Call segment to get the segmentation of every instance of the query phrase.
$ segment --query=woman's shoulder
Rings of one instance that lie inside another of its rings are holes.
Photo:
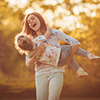
[[[52,29],[51,32],[51,36],[54,35],[58,37],[62,35],[63,32],[60,31],[56,29]]]
[[[57,29],[51,29],[51,33],[54,33],[58,31]]]
[[[56,29],[51,29],[51,33],[59,33],[62,32]]]
[[[51,35],[57,35],[60,31],[56,29],[51,29]]]

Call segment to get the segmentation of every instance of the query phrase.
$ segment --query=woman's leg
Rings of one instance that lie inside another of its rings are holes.
[[[63,85],[63,73],[59,72],[61,73],[56,72],[58,73],[51,73],[53,72],[46,74],[37,76],[36,79],[36,97],[37,99],[35,100],[59,100]]]
[[[61,73],[53,73],[50,78],[49,85],[49,96],[48,100],[59,100],[62,89],[63,85],[63,73],[59,72]]]
[[[42,75],[36,76],[36,80],[35,78],[36,84],[36,100],[48,100],[48,79],[45,77],[47,77],[46,74],[44,74]]]

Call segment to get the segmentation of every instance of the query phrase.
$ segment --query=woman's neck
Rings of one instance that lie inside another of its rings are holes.
[[[47,30],[45,34],[44,35],[46,39],[50,37],[51,30],[48,26],[47,29]]]
[[[36,30],[36,33],[38,36],[43,35],[39,29],[37,32]]]

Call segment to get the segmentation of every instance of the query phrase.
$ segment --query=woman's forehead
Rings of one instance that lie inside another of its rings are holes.
[[[32,18],[37,16],[31,14],[31,15],[28,16],[27,20],[28,20]]]

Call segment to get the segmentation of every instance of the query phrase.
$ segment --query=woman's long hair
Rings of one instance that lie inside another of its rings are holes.
[[[28,16],[30,15],[34,15],[39,19],[40,23],[40,30],[43,35],[44,35],[47,29],[47,26],[44,19],[43,18],[39,13],[35,12],[28,14],[24,19],[23,24],[23,28],[21,33],[24,33],[28,35],[32,35],[34,37],[38,36],[37,35],[35,31],[29,27],[29,25],[27,21]]]

